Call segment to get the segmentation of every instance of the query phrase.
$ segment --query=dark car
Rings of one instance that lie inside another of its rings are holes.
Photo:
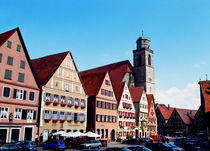
[[[142,143],[137,139],[130,139],[126,141],[126,144],[130,144],[137,145]]]
[[[45,143],[44,143],[42,147],[46,149],[59,150],[64,150],[66,147],[64,141],[60,140],[51,140],[49,141]]]
[[[21,151],[22,148],[20,148],[22,147],[16,144],[4,144],[0,147],[0,151]]]
[[[153,151],[177,151],[180,149],[176,148],[172,148],[169,144],[165,143],[148,143],[150,144],[145,144],[145,148],[146,147],[152,150]]]
[[[16,143],[17,145],[21,146],[22,150],[25,151],[36,151],[37,149],[37,145],[34,141],[30,141],[24,140],[26,141],[20,141]]]
[[[132,151],[128,149],[127,148],[117,147],[116,147],[111,147],[104,150],[107,151]]]
[[[148,148],[143,146],[131,146],[133,147],[128,147],[128,149],[130,149],[132,151],[152,151]]]
[[[179,147],[174,144],[169,143],[168,145],[170,145],[171,149],[173,149],[179,151],[184,151],[184,149]]]

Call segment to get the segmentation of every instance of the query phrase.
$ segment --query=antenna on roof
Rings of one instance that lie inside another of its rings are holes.
[[[142,37],[144,34],[144,30],[142,28]]]
[[[206,73],[206,82],[208,79],[208,75]]]

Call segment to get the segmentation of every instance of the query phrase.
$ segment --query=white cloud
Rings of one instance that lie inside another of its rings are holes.
[[[167,90],[157,90],[156,95],[156,103],[164,104],[166,105],[170,104],[171,107],[185,108],[192,109],[198,109],[200,105],[200,94],[199,85],[196,83],[189,83],[185,88],[181,89],[177,88],[178,87],[173,87]]]

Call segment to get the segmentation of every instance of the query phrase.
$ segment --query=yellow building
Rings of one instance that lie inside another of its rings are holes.
[[[42,91],[41,96],[40,103],[41,105],[40,110],[39,132],[39,136],[43,136],[43,141],[46,141],[51,134],[57,131],[62,130],[68,132],[74,132],[76,131],[85,132],[86,130],[87,106],[86,108],[87,100],[87,96],[84,89],[79,76],[78,77],[78,72],[72,56],[70,52],[65,52],[32,60],[32,64],[34,69]]]

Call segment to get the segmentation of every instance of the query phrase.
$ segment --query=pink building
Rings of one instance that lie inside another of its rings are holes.
[[[34,140],[37,133],[37,118],[38,106],[39,92],[39,88],[32,69],[29,56],[21,34],[19,28],[12,29],[13,30],[0,34],[0,143],[12,142],[16,142],[20,140]]]
[[[87,119],[87,131],[92,131],[102,136],[99,139],[104,139],[110,141],[110,140],[114,140],[116,139],[117,127],[117,102],[110,77],[108,72],[96,72],[91,70],[87,70],[89,71],[80,72],[80,75],[84,86],[88,95],[88,106],[87,110],[88,114]]]

